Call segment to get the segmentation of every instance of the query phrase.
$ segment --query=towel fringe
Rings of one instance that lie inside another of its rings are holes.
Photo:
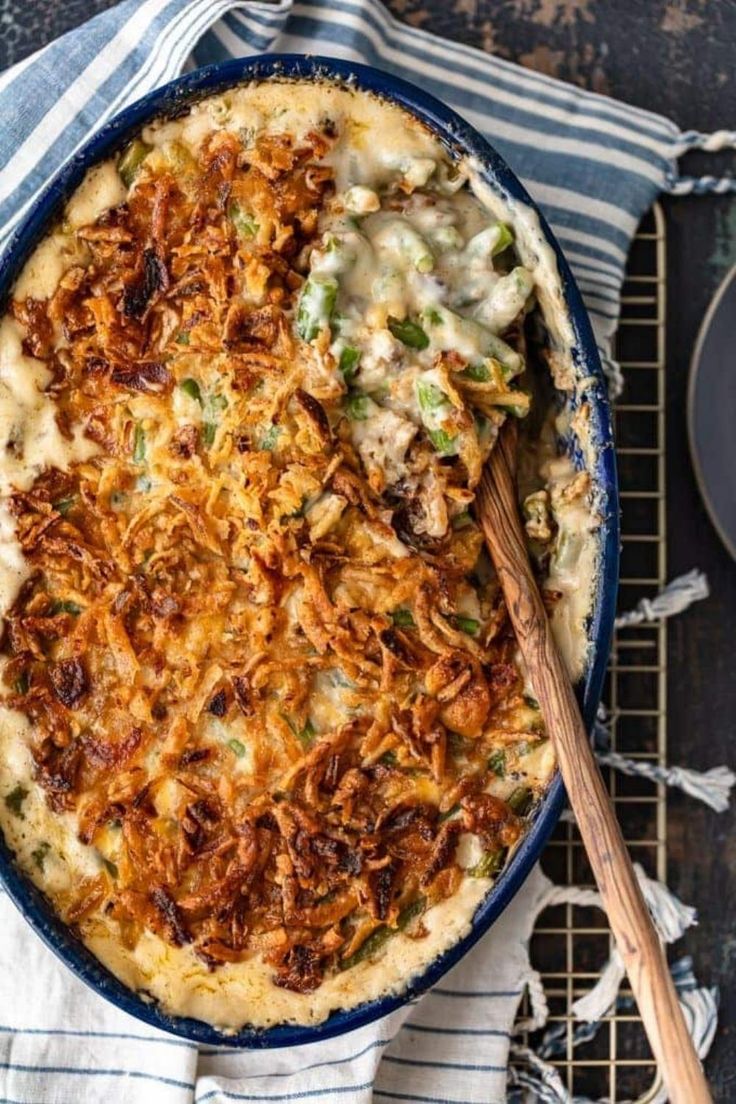
[[[736,192],[736,177],[732,175],[718,177],[711,175],[694,176],[680,175],[673,171],[666,179],[667,192],[675,196],[718,194],[722,195]],[[709,152],[716,152],[736,148],[736,131],[722,129],[714,132],[706,133],[694,130],[683,132],[673,148],[674,157],[678,158],[684,154],[694,150]]]
[[[616,618],[615,627],[619,629],[667,618],[684,611],[697,601],[707,598],[710,592],[707,577],[697,569],[693,569],[687,573],[677,577],[669,583],[652,599],[642,598],[634,609],[621,614]]]
[[[512,1031],[516,1035],[526,1032],[533,1032],[546,1025],[549,1014],[549,1008],[545,990],[540,974],[528,960],[527,973],[522,979],[522,985],[526,985],[526,990],[531,1006],[532,1016],[517,1021]]]
[[[551,1065],[540,1058],[531,1048],[512,1042],[510,1046],[510,1061],[508,1077],[509,1091],[507,1097],[507,1104],[520,1104],[531,1099],[542,1104],[573,1104],[572,1098],[564,1086],[557,1070]]]
[[[597,751],[596,756],[600,764],[609,766],[623,774],[632,777],[640,777],[678,789],[707,805],[716,812],[721,813],[729,809],[732,788],[736,782],[736,774],[724,764],[705,771],[677,766],[665,767],[642,761],[629,759],[613,751]]]
[[[674,196],[701,195],[724,195],[736,192],[736,177],[729,176],[717,177],[709,175],[699,177],[687,176],[679,176],[667,182],[667,193]]]
[[[677,788],[705,804],[718,813],[726,812],[730,806],[731,793],[736,781],[736,774],[724,764],[703,771],[681,766],[664,766],[644,760],[636,760],[626,757],[611,749],[611,734],[600,719],[594,724],[592,740],[598,762],[631,777],[638,777],[673,788]],[[599,718],[607,719],[606,707],[600,706],[598,712]]]
[[[697,149],[709,152],[714,152],[736,147],[736,131],[721,129],[710,133],[691,130],[681,133],[679,142],[675,146],[675,156],[678,157],[689,151]]]

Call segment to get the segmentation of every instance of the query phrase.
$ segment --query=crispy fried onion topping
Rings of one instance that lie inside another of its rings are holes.
[[[69,923],[103,911],[129,947],[148,929],[175,946],[187,946],[212,968],[259,953],[273,967],[275,984],[304,993],[318,987],[327,971],[349,966],[398,927],[421,939],[418,904],[447,898],[459,885],[458,841],[473,833],[487,852],[510,847],[521,833],[521,819],[509,804],[486,793],[493,750],[539,739],[513,661],[514,643],[495,584],[469,581],[482,541],[471,517],[436,542],[411,541],[411,505],[378,495],[335,413],[334,395],[314,370],[315,349],[295,339],[292,323],[295,295],[303,281],[303,252],[317,230],[319,209],[332,188],[330,171],[318,163],[331,144],[325,133],[298,147],[282,137],[261,137],[249,150],[232,134],[218,133],[205,142],[200,156],[159,157],[137,179],[127,201],[75,234],[86,262],[68,270],[52,298],[14,303],[28,352],[48,363],[62,431],[81,424],[100,451],[67,473],[50,470],[11,500],[19,538],[33,572],[6,622],[7,700],[31,720],[36,777],[53,811],[75,813],[80,840],[99,856],[100,875],[74,884],[60,904]],[[471,619],[458,613],[470,591],[478,608]]]

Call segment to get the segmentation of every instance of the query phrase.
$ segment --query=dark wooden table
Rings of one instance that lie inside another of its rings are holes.
[[[546,73],[670,116],[684,128],[707,130],[736,127],[736,0],[389,0],[395,15],[426,30],[473,45]],[[669,244],[668,391],[668,495],[670,576],[699,565],[709,576],[713,596],[671,623],[669,663],[669,745],[671,762],[705,767],[736,762],[732,741],[736,711],[736,567],[719,543],[697,494],[686,440],[685,399],[689,359],[700,319],[717,285],[736,260],[736,197],[665,200]],[[706,1066],[719,1102],[736,1101],[736,871],[736,837],[734,811],[718,816],[691,800],[674,794],[669,801],[669,885],[687,901],[697,903],[701,921],[683,944],[693,954],[701,983],[721,986],[720,1029]],[[0,70],[97,12],[111,6],[110,0],[0,0]],[[687,171],[716,173],[736,167],[734,154],[716,157],[690,156]]]

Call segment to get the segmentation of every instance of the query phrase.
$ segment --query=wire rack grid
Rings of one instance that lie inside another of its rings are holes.
[[[616,436],[622,508],[622,553],[619,610],[631,609],[642,596],[650,596],[666,583],[665,380],[666,237],[663,210],[656,204],[639,227],[629,258],[615,349],[627,386],[616,407]],[[550,1005],[549,1027],[560,1025],[559,1053],[551,1059],[571,1095],[611,1101],[646,1100],[656,1072],[651,1053],[627,987],[615,1013],[605,1018],[593,1039],[574,1046],[573,1002],[593,987],[613,945],[605,917],[599,910],[566,905],[545,910],[538,921],[532,941],[532,961],[540,971]],[[664,765],[666,757],[666,624],[658,621],[615,632],[603,699],[609,709],[613,748],[631,758]],[[633,859],[659,880],[666,876],[666,787],[603,770]],[[561,822],[544,855],[542,866],[556,884],[593,886],[593,879],[576,825]]]

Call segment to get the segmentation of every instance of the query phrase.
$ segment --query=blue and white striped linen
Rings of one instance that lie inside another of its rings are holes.
[[[116,112],[193,64],[269,51],[303,51],[367,62],[414,81],[443,99],[483,131],[513,167],[544,210],[573,267],[590,311],[605,364],[616,323],[625,258],[636,224],[660,191],[723,191],[732,181],[691,181],[677,176],[676,157],[689,148],[733,145],[734,135],[681,134],[670,120],[560,83],[462,45],[442,41],[395,21],[376,0],[279,0],[274,4],[232,0],[127,0],[0,75],[0,250],[4,248],[36,193],[93,131]],[[536,870],[491,933],[435,990],[416,1005],[341,1038],[299,1049],[246,1053],[195,1046],[149,1028],[113,1008],[71,976],[20,919],[6,896],[0,896],[0,1104],[160,1104],[241,1101],[369,1102],[412,1101],[421,1104],[495,1104],[505,1100],[509,1034],[529,969],[526,944],[547,881]]]

